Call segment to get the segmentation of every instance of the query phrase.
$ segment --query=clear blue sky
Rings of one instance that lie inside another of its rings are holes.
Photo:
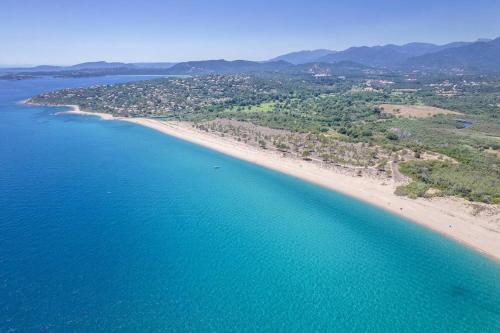
[[[177,61],[221,58],[263,60],[285,52],[303,49],[326,48],[341,50],[351,46],[394,43],[399,44],[414,41],[441,43],[459,40],[474,40],[481,37],[491,38],[500,36],[500,0],[346,0],[294,1],[254,0],[250,1],[208,0],[204,1],[134,0],[0,0],[0,64],[71,64],[86,61],[100,60],[133,62],[138,61]]]

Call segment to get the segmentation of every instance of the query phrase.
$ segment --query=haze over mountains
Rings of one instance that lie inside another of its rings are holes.
[[[175,64],[166,62],[150,63],[132,63],[110,62],[101,61],[84,63],[71,66],[39,66],[28,68],[6,68],[0,69],[0,74],[7,74],[12,76],[21,75],[89,76],[94,75],[129,74],[196,75],[215,73],[223,74],[269,72],[324,74],[346,73],[370,70],[409,71],[495,71],[500,70],[500,38],[492,40],[479,40],[475,42],[455,42],[443,45],[438,45],[427,43],[410,43],[402,45],[395,45],[351,47],[343,51],[336,51],[324,49],[301,51],[284,54],[264,62],[242,60],[230,61],[223,60],[189,61]]]

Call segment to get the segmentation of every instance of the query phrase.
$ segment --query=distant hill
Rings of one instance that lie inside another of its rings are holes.
[[[133,64],[129,64],[118,62],[114,62],[98,61],[96,62],[88,62],[70,66],[66,69],[110,69],[115,68],[130,67],[134,67],[134,65]]]
[[[34,71],[50,71],[61,70],[65,68],[66,67],[61,66],[43,65],[39,65],[41,66],[36,66],[29,69],[32,69]]]
[[[342,61],[351,61],[369,66],[378,67],[393,67],[404,62],[408,59],[414,57],[437,52],[447,49],[469,44],[464,42],[459,42],[442,45],[438,45],[427,43],[411,43],[403,45],[395,45],[391,44],[382,46],[366,47],[368,46],[356,47],[352,47],[346,50],[332,54],[327,55],[318,59],[317,61],[331,63]]]
[[[316,62],[304,64],[296,65],[285,70],[287,73],[294,74],[310,74],[316,76],[346,75],[356,75],[366,73],[375,70],[371,67],[367,66],[353,62],[347,61],[341,61],[343,62],[331,63],[320,63]]]
[[[336,51],[325,49],[319,49],[315,50],[306,50],[295,52],[293,52],[279,56],[268,61],[270,62],[281,61],[285,61],[289,63],[297,65],[298,64],[303,64],[308,63],[315,62],[322,57],[331,54],[335,53]]]
[[[344,61],[350,61],[370,66],[381,67],[385,67],[396,62],[400,62],[408,57],[405,54],[399,51],[397,45],[389,45],[385,46],[381,46],[369,47],[365,46],[359,47],[353,47],[343,51],[321,57],[316,61],[321,62],[332,63]]]
[[[127,70],[144,70],[167,69],[176,64],[174,63],[161,62],[159,63],[128,63],[116,62],[97,61],[93,62],[87,62],[69,66],[61,66],[43,65],[25,68],[2,68],[0,72],[17,73],[47,73],[69,71],[77,71],[88,70],[92,71],[109,70],[116,70],[120,69]]]
[[[17,73],[21,72],[26,73],[34,72],[53,71],[58,71],[63,70],[67,67],[60,66],[44,65],[39,65],[41,66],[29,67],[10,67],[2,68],[1,67],[0,72],[11,73]]]
[[[172,67],[177,63],[165,62],[157,62],[155,63],[132,63],[132,65],[136,68],[156,69],[167,69]]]
[[[284,61],[266,62],[263,63],[243,60],[230,61],[222,60],[208,60],[206,61],[194,61],[179,63],[175,65],[168,70],[168,74],[177,75],[198,75],[214,73],[223,74],[245,73],[258,72],[266,72],[279,71],[294,65]]]
[[[404,68],[425,69],[448,70],[458,69],[459,70],[477,70],[481,71],[496,70],[500,70],[500,38],[489,41],[480,41],[457,47],[445,49],[441,51],[410,58],[404,64]]]

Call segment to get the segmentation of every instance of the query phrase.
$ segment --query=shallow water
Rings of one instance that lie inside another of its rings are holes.
[[[498,332],[500,327],[500,265],[440,236],[390,214],[350,198],[129,123],[98,120],[94,117],[54,116],[55,108],[21,106],[14,102],[40,92],[60,88],[139,79],[133,76],[77,79],[41,79],[21,81],[0,81],[0,332],[18,329],[23,332],[238,331],[302,332],[308,331],[363,332]]]

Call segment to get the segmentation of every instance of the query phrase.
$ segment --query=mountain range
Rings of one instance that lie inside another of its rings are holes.
[[[316,61],[329,63],[343,61],[351,61],[370,66],[379,67],[393,67],[400,64],[413,57],[418,57],[427,54],[438,52],[446,49],[468,45],[465,43],[453,43],[439,46],[439,45],[424,43],[410,43],[400,46],[391,44],[383,46],[365,47],[353,47],[343,51],[326,55],[316,60]]]
[[[363,65],[381,68],[400,69],[427,68],[425,67],[433,68],[437,67],[448,68],[452,66],[462,67],[471,69],[476,67],[488,69],[489,67],[498,68],[500,63],[500,59],[489,61],[485,64],[480,65],[477,58],[496,58],[498,39],[494,40],[480,40],[476,42],[455,42],[442,45],[415,42],[402,45],[398,45],[390,44],[382,46],[377,46],[369,47],[365,46],[349,48],[343,51],[332,51],[324,50],[302,51],[290,53],[271,59],[273,60],[278,59],[290,62],[296,64],[302,64],[311,62],[328,63],[334,63],[344,61],[356,62]]]
[[[71,66],[49,66],[45,65],[27,68],[0,68],[0,74],[17,75],[43,75],[76,76],[124,74],[199,75],[215,73],[223,74],[269,72],[291,73],[321,75],[326,75],[348,73],[361,73],[370,70],[407,71],[500,71],[500,38],[492,40],[479,40],[475,42],[457,42],[441,45],[426,43],[410,43],[402,45],[395,45],[351,47],[343,51],[336,51],[323,49],[293,52],[276,57],[262,62],[243,60],[229,61],[223,60],[190,61],[178,63],[161,62],[155,63],[129,63],[100,61],[83,63]]]
[[[405,65],[410,68],[427,70],[431,69],[438,70],[450,70],[457,69],[473,71],[487,71],[500,69],[500,38],[490,41],[481,41],[463,46],[450,48],[437,52],[425,54],[418,57],[413,57],[406,60]]]

